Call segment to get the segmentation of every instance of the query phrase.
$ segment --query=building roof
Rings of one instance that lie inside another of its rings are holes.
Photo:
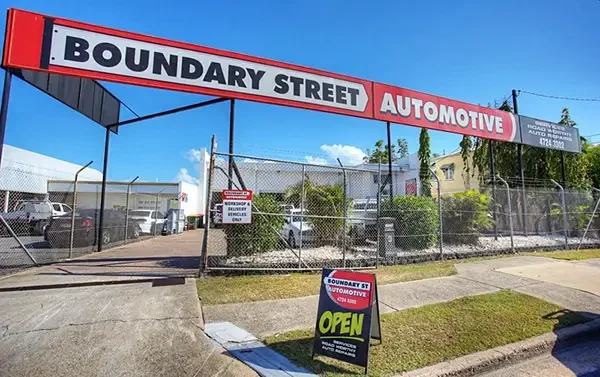
[[[4,144],[3,146],[2,159],[0,167],[0,190],[6,190],[18,192],[38,193],[41,194],[47,193],[47,180],[73,180],[76,172],[83,166],[27,150]],[[80,180],[102,180],[102,173],[95,169],[87,168],[79,174]]]

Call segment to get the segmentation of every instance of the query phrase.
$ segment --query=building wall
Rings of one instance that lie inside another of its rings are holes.
[[[458,152],[448,155],[439,157],[434,160],[435,165],[434,170],[440,179],[442,195],[443,194],[447,193],[462,192],[468,189],[463,175],[464,169],[464,165],[461,154]],[[454,164],[454,176],[450,181],[445,178],[444,173],[441,169],[441,167],[448,164]],[[478,176],[477,175],[469,177],[471,188],[477,187]],[[432,193],[437,196],[435,182],[432,186]],[[469,175],[473,175],[471,171]],[[472,156],[470,158],[472,162]]]

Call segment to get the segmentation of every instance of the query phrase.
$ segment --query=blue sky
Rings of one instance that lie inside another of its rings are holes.
[[[126,30],[284,61],[363,78],[484,105],[507,96],[513,88],[556,95],[600,98],[600,32],[597,24],[600,0],[504,0],[500,2],[474,0],[386,1],[333,0],[275,1],[181,1],[174,5],[155,0],[51,1],[37,0],[9,1],[5,5]],[[236,153],[300,160],[310,156],[327,160],[340,156],[350,164],[377,140],[386,138],[386,123],[296,109],[239,101],[236,105]],[[127,179],[139,175],[143,181],[173,181],[183,167],[191,175],[198,176],[188,151],[208,146],[212,133],[217,135],[221,151],[227,150],[229,103],[222,104],[124,127],[111,139],[109,179]],[[5,143],[80,164],[94,160],[93,168],[102,169],[104,129],[24,83],[14,79]],[[519,113],[556,122],[563,107],[569,107],[582,135],[599,133],[600,103],[556,100],[522,94],[519,98]],[[140,115],[196,102],[208,97],[108,83],[107,87]],[[460,136],[431,131],[432,152],[448,153],[458,148]],[[410,152],[417,151],[419,129],[395,124],[392,128],[392,139],[407,138]]]

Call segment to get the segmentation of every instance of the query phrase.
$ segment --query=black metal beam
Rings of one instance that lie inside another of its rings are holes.
[[[104,214],[105,204],[106,186],[106,182],[108,163],[109,144],[110,138],[110,127],[106,128],[105,144],[104,149],[103,172],[101,191],[101,195],[100,210],[98,228],[98,252],[102,251],[103,245],[103,240],[102,235],[104,228]],[[126,213],[125,216],[129,216]]]
[[[229,154],[228,173],[229,177],[233,177],[233,168],[234,160],[233,156],[234,150],[234,131],[235,109],[235,100],[231,98],[230,103],[230,108],[229,131]],[[230,179],[228,182],[228,189],[231,190],[232,188],[232,183]]]
[[[7,68],[5,71],[4,83],[3,86],[2,99],[0,107],[0,163],[1,163],[3,147],[6,128],[7,118],[8,113],[10,92],[12,78],[12,74]]]
[[[524,234],[526,237],[528,233],[527,226],[527,220],[528,216],[526,194],[524,175],[523,154],[522,148],[522,144],[518,143],[517,145],[518,165],[519,175],[521,182],[521,190],[523,210],[522,213],[522,221]],[[512,93],[513,106],[514,114],[518,115],[518,111],[517,90],[513,88]]]
[[[222,102],[228,101],[228,98],[217,98],[210,100],[201,102],[194,104],[176,108],[156,113],[151,114],[128,120],[123,121],[109,125],[108,128],[119,126],[127,125],[155,118],[173,114],[190,110],[203,107]]]
[[[390,197],[393,203],[393,191],[392,158],[392,154],[391,133],[391,123],[387,121],[387,136],[388,158],[388,170],[390,187],[389,194],[390,192]]]
[[[497,218],[497,208],[495,184],[496,177],[495,176],[495,170],[494,163],[495,165],[494,153],[493,140],[488,140],[489,152],[489,157],[490,169],[492,188],[492,199],[493,209],[494,231],[494,236],[496,241],[498,239]]]

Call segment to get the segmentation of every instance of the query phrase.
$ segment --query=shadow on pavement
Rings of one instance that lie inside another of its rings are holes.
[[[554,327],[554,331],[558,336],[557,340],[551,352],[554,358],[577,376],[582,377],[595,377],[600,376],[600,354],[594,353],[593,360],[588,360],[590,356],[587,356],[575,347],[578,344],[591,340],[596,341],[600,341],[600,331],[589,332],[576,336],[565,339],[564,332],[566,328],[586,321],[600,318],[600,315],[595,313],[574,311],[564,309],[545,316],[542,318],[558,320]],[[597,363],[598,367],[594,367],[590,368],[589,362]]]

